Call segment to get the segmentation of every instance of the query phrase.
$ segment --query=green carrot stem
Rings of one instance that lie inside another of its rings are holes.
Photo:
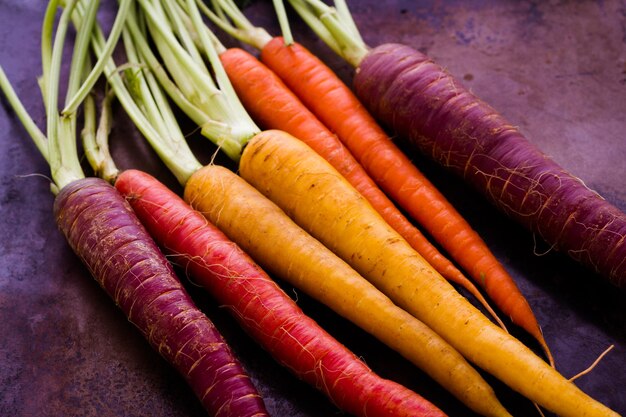
[[[97,80],[102,73],[107,59],[112,53],[117,44],[129,10],[133,0],[121,0],[115,20],[105,46],[104,46],[102,55],[95,64],[89,74],[84,80],[81,86],[62,112],[63,115],[74,113],[87,94],[92,90]],[[89,27],[93,27],[93,23],[89,23]]]
[[[86,14],[86,18],[83,20],[83,24],[78,28],[74,45],[74,49],[71,61],[70,73],[66,95],[65,106],[69,104],[72,98],[80,88],[81,81],[84,77],[81,71],[84,63],[88,56],[89,52],[89,42],[95,21],[100,0],[93,0],[88,3]]]
[[[281,0],[273,0],[274,8],[276,12],[283,39],[286,45],[290,45],[294,43],[293,36],[290,27],[283,1]]]
[[[335,7],[329,6],[320,0],[288,0],[294,9],[311,29],[334,51],[351,65],[356,68],[368,52],[369,49],[363,40],[345,2],[341,0],[335,1]]]
[[[63,56],[63,50],[71,15],[77,0],[71,0],[63,10],[58,24],[52,47],[52,52],[49,63],[49,73],[44,75],[45,96],[47,124],[48,152],[52,178],[57,188],[60,189],[74,181],[85,177],[77,154],[75,137],[73,137],[75,117],[71,115],[59,118],[57,106],[61,65]]]
[[[148,72],[144,79],[144,71],[137,58],[138,54],[135,48],[127,26],[122,31],[126,52],[130,62],[125,66],[126,84],[119,73],[121,67],[117,67],[112,57],[107,58],[104,69],[111,90],[131,119],[171,171],[183,185],[196,170],[202,167],[201,163],[196,159],[186,143],[168,103],[155,80],[150,81],[152,75]],[[110,107],[113,96],[108,94],[102,106],[103,115],[96,136],[97,146],[103,149],[107,146]],[[98,57],[104,56],[105,50],[105,38],[101,28],[96,23],[91,39],[92,48]],[[86,9],[80,4],[73,16],[75,26],[80,25]],[[135,21],[135,12],[132,8],[128,13],[127,20]],[[113,164],[109,152],[102,154],[109,164]]]
[[[176,27],[177,31],[193,31],[184,35],[188,39],[195,39],[199,45],[211,67],[210,71],[196,64],[188,50],[197,50],[197,46],[188,44],[184,45],[177,39],[171,22],[173,18],[164,15],[161,9],[148,0],[139,0],[153,40],[168,71],[175,80],[174,85],[169,81],[162,83],[168,94],[175,92],[171,99],[182,101],[188,109],[195,107],[190,115],[192,119],[202,113],[209,118],[210,124],[205,120],[199,120],[203,135],[210,139],[234,161],[238,162],[242,150],[247,141],[260,131],[242,106],[222,66],[215,47],[214,40],[209,34],[195,0],[188,0],[178,8],[174,8],[186,21],[191,22],[192,30],[181,24]],[[157,69],[163,65],[150,57],[149,47],[145,52],[142,46],[140,54],[149,58],[145,61],[155,73],[160,82],[165,78],[164,72]],[[131,20],[129,26],[136,42],[147,46],[147,42]],[[187,83],[189,79],[194,83],[190,87]],[[179,92],[184,96],[186,100],[181,100]],[[209,84],[212,88],[205,88]]]
[[[210,10],[201,0],[197,0],[197,4],[202,13],[209,18],[212,22],[234,38],[239,40],[260,50],[273,38],[264,28],[254,26],[245,16],[232,1],[224,0],[213,0],[212,2],[216,11]]]

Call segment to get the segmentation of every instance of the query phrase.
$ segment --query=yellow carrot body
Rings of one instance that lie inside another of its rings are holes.
[[[485,416],[511,416],[496,399],[492,389],[474,368],[454,349],[438,335],[420,321],[400,308],[342,260],[297,225],[277,206],[241,178],[226,168],[212,165],[197,171],[189,180],[185,188],[185,200],[206,217],[271,273],[300,289],[354,323],[398,352],[428,374],[473,410]]]
[[[536,403],[564,417],[614,416],[618,415],[584,393],[520,342],[495,325],[461,295],[393,230],[352,186],[338,174],[336,170],[303,143],[285,133],[277,131],[266,131],[249,143],[240,160],[240,175],[279,206],[297,223],[339,256],[401,307],[433,329],[468,359]]]

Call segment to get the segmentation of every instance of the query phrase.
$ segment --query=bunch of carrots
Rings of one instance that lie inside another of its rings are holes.
[[[99,2],[86,0],[54,1],[49,3],[42,29],[42,87],[47,124],[44,134],[27,113],[0,67],[0,86],[51,171],[55,220],[68,242],[96,280],[157,352],[181,374],[211,416],[268,416],[265,402],[224,337],[193,301],[176,273],[180,269],[232,314],[237,324],[278,363],[325,395],[339,410],[354,416],[445,416],[445,404],[438,404],[394,381],[381,377],[304,312],[281,288],[281,282],[292,285],[392,348],[477,415],[501,417],[514,415],[501,403],[484,374],[497,379],[542,409],[566,417],[619,416],[560,374],[531,307],[511,277],[478,234],[392,140],[354,94],[326,65],[293,39],[284,3],[273,1],[283,36],[274,36],[251,23],[232,0],[213,0],[210,6],[199,0],[120,0],[114,25],[106,38],[97,18]],[[545,200],[550,184],[540,185],[531,175],[549,176],[567,185],[577,181],[545,157],[538,173],[522,171],[491,143],[505,140],[525,154],[542,156],[490,108],[467,92],[434,63],[403,46],[387,46],[371,51],[363,42],[343,0],[332,7],[318,0],[289,0],[290,5],[319,36],[356,68],[355,91],[379,118],[440,160],[444,149],[459,147],[458,160],[445,159],[451,167],[469,166],[473,172],[462,172],[478,187],[485,186],[498,204],[510,209],[518,199],[521,209],[539,212],[530,227],[560,248],[575,240],[588,251],[591,264],[619,286],[624,282],[626,215],[582,189],[573,215],[562,201]],[[183,188],[180,196],[147,173],[132,169],[120,171],[108,149],[111,107],[117,102]],[[176,111],[183,112],[207,139],[234,164],[234,169],[197,160],[180,126]],[[64,106],[58,109],[64,41],[71,26],[76,33]],[[588,218],[597,211],[614,233],[591,235],[568,220],[583,210]],[[82,145],[94,178],[85,177],[77,150],[77,117],[83,115]],[[480,160],[483,153],[495,167],[506,166],[506,178],[493,174],[486,185],[477,172],[488,172]],[[260,51],[259,58],[241,48],[226,48],[220,41],[218,30]],[[529,347],[508,333],[506,321],[525,329],[539,345]],[[596,239],[612,246],[606,259],[593,259]],[[94,100],[101,79],[105,90],[99,107]],[[112,57],[117,47],[124,60]],[[470,301],[456,287],[466,288]],[[467,114],[453,111],[461,105]]]

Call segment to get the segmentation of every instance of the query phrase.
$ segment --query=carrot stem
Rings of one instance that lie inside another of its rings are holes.
[[[111,55],[117,43],[124,26],[124,23],[133,0],[120,0],[117,14],[110,33],[103,50],[103,59],[98,59],[89,73],[82,82],[80,86],[61,112],[65,116],[74,113],[79,105],[90,92],[102,73],[106,62],[106,58]],[[87,34],[92,32],[92,28],[95,22],[95,17],[86,20],[87,26],[84,38],[87,38]],[[84,46],[82,42],[80,42],[85,51],[77,50],[81,53],[87,54],[86,41]],[[78,65],[82,62],[81,56],[79,56]],[[89,8],[93,8],[90,1]]]

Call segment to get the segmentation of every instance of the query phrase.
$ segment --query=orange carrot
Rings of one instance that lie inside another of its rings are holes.
[[[504,324],[490,306],[478,289],[444,256],[428,240],[397,208],[381,190],[343,144],[287,87],[278,76],[251,54],[241,48],[230,48],[220,54],[220,59],[238,96],[254,120],[260,124],[262,128],[283,130],[303,141],[323,157],[349,181],[369,202],[394,229],[439,272],[447,279],[462,286],[476,298],[495,319],[501,327],[505,328]]]
[[[393,142],[367,111],[350,89],[330,68],[303,46],[292,41],[290,35],[287,43],[283,37],[272,37],[260,27],[255,27],[236,7],[232,1],[225,0],[218,2],[223,11],[232,18],[232,24],[206,10],[206,14],[217,24],[231,35],[260,50],[260,60],[271,69],[320,121],[330,129],[350,151],[365,170],[384,192],[424,228],[486,292],[500,310],[509,316],[511,320],[531,334],[541,345],[550,363],[555,364],[532,309],[512,278],[472,227]],[[288,26],[280,22],[284,32],[288,32]]]

